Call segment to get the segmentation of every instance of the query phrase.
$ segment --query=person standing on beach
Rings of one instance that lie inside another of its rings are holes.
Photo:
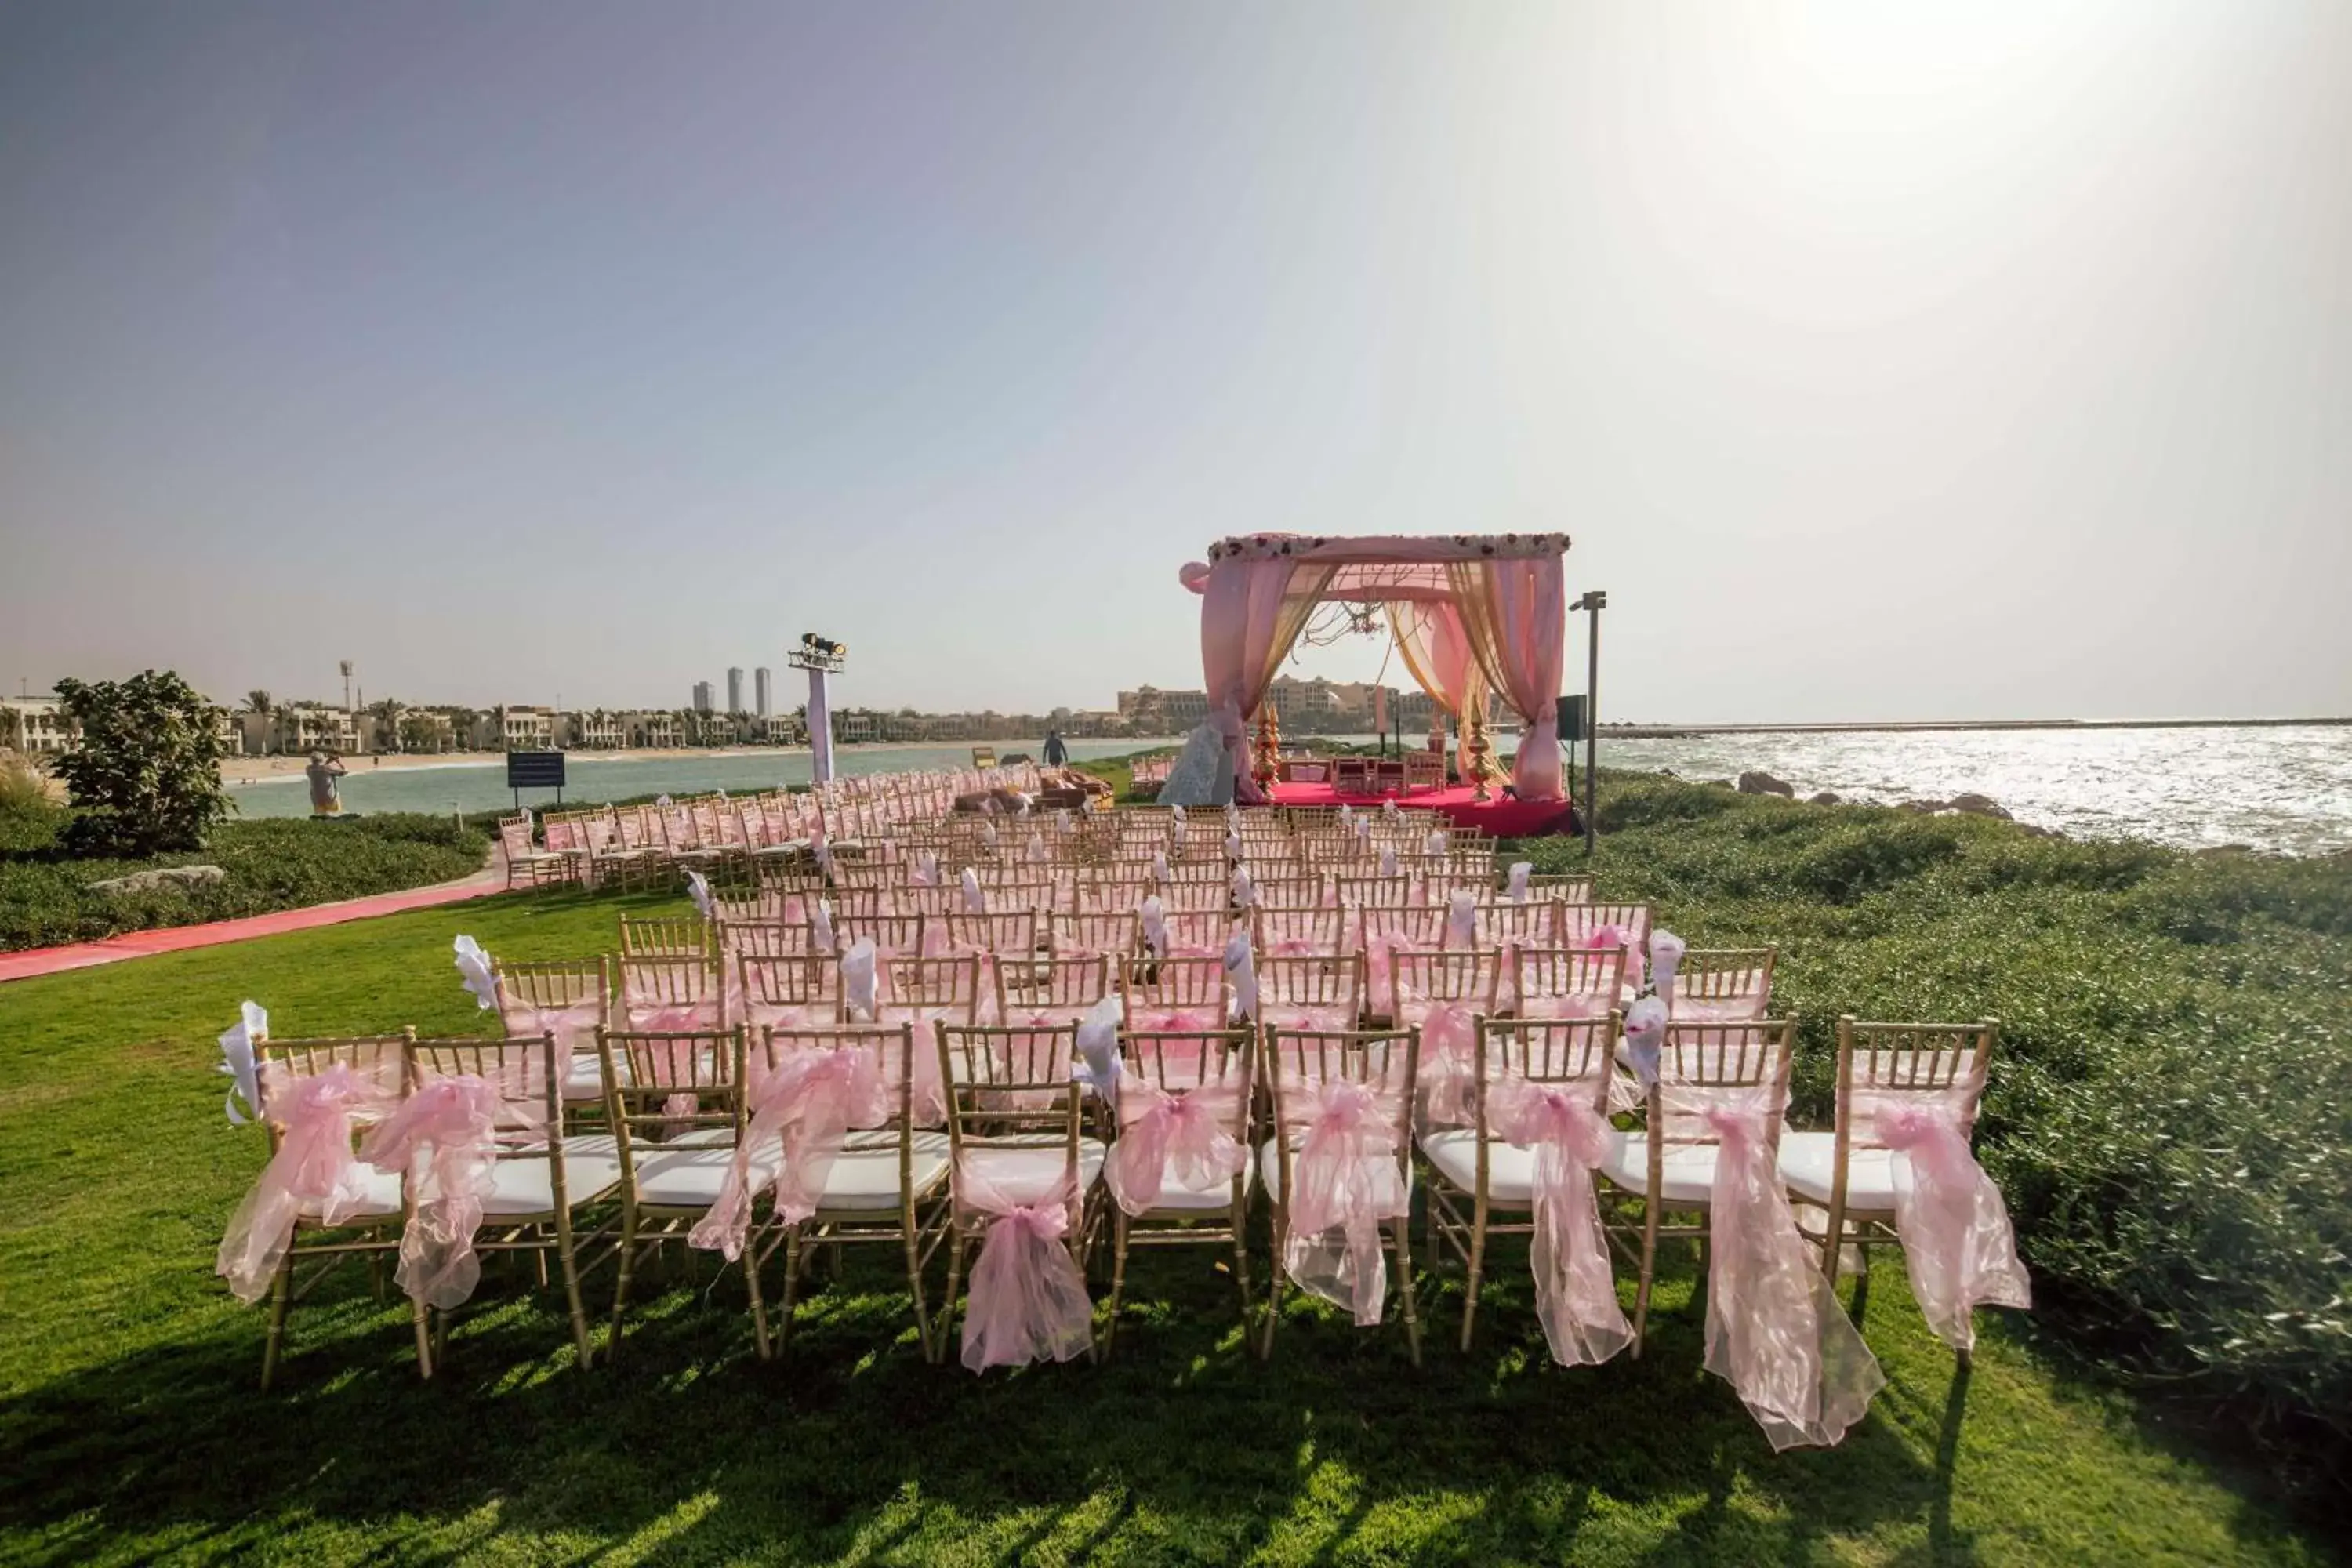
[[[347,771],[336,754],[331,752],[313,752],[305,771],[309,783],[313,816],[321,817],[341,816],[341,810],[337,782]]]
[[[1045,766],[1058,768],[1067,764],[1068,755],[1067,747],[1057,730],[1049,730],[1045,739],[1042,749],[1043,759]]]

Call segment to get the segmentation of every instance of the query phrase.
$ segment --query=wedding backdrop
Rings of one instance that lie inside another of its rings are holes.
[[[1251,773],[1247,730],[1278,669],[1319,606],[1334,603],[1384,610],[1403,659],[1415,680],[1459,726],[1466,749],[1482,735],[1489,691],[1499,697],[1524,726],[1511,780],[1515,795],[1528,803],[1564,801],[1555,702],[1561,683],[1566,609],[1562,560],[1570,542],[1562,532],[1497,535],[1322,538],[1283,534],[1238,535],[1212,546],[1208,563],[1190,563],[1179,573],[1183,585],[1202,595],[1202,642],[1210,728],[1221,744],[1234,800],[1265,805],[1268,798]],[[1162,799],[1190,805],[1212,804],[1188,778]]]

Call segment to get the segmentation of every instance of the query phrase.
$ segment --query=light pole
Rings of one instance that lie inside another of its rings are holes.
[[[801,644],[787,656],[789,665],[807,671],[809,686],[807,721],[812,754],[812,777],[814,784],[829,783],[835,774],[826,677],[845,667],[846,645],[811,633],[803,635]]]
[[[1605,591],[1588,590],[1570,608],[1590,613],[1589,634],[1588,679],[1584,717],[1586,749],[1584,803],[1584,837],[1588,858],[1594,852],[1596,841],[1596,795],[1598,646],[1600,614],[1607,603]]]

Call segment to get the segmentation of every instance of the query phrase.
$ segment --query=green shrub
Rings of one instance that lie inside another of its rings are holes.
[[[2034,1321],[2170,1393],[2200,1401],[2268,1446],[2292,1481],[2352,1472],[2352,863],[2034,837],[2013,824],[1863,807],[1817,807],[1649,778],[1604,778],[1597,872],[1601,897],[1654,901],[1662,921],[1698,946],[1779,946],[1776,1005],[1801,1016],[1791,1115],[1801,1124],[1827,1125],[1836,1015],[1894,1020],[2001,1018],[2003,1034],[1979,1127],[1980,1155],[2003,1186],[2036,1287]],[[1545,871],[1583,868],[1581,845],[1553,839],[1517,851]]]
[[[68,858],[45,843],[16,851],[0,850],[0,951],[99,939],[118,932],[238,917],[458,879],[479,868],[489,847],[486,835],[436,816],[390,814],[341,820],[269,819],[229,824],[215,828],[208,849],[142,860]],[[93,893],[89,884],[162,865],[218,864],[227,875],[221,882],[191,887],[170,886],[121,894]]]

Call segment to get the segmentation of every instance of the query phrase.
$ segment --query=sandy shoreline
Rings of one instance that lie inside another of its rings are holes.
[[[569,767],[585,767],[605,763],[803,756],[809,752],[805,746],[764,746],[759,747],[577,750],[566,753]],[[352,777],[387,771],[493,767],[502,765],[504,752],[472,752],[446,753],[384,753],[344,757],[344,764]],[[232,786],[302,780],[308,763],[307,755],[229,758],[220,763],[224,784]],[[950,750],[969,754],[972,742],[898,742],[836,743],[837,755]],[[1117,743],[1138,750],[1181,744],[1182,737],[1121,740]],[[1023,750],[1034,756],[1043,742],[1000,742],[992,744],[999,754]]]

